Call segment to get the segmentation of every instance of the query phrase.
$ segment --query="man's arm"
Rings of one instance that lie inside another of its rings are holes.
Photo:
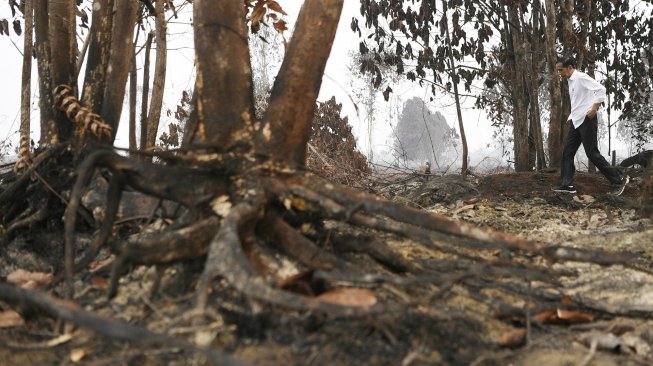
[[[596,117],[598,109],[599,109],[606,98],[606,91],[605,87],[595,80],[588,76],[588,77],[583,80],[584,87],[585,87],[589,90],[592,97],[592,101],[593,103],[590,109],[588,110],[586,115],[590,118]]]

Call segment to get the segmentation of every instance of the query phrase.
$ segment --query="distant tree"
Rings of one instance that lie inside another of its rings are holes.
[[[448,146],[452,143],[453,129],[448,125],[444,116],[439,112],[432,112],[421,98],[415,97],[410,99],[406,102],[399,118],[395,132],[394,151],[396,157],[420,163],[428,162],[432,164],[438,165],[438,159],[441,159]]]

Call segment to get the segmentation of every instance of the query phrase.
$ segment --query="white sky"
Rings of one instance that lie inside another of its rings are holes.
[[[349,62],[348,51],[357,50],[359,39],[350,29],[351,18],[359,14],[359,0],[346,0],[331,55],[327,65],[319,100],[327,100],[334,94],[338,102],[343,104],[343,115],[348,116],[361,152],[368,153],[368,133],[367,120],[364,114],[364,106],[358,104],[358,114],[353,102],[352,86],[347,66]],[[20,123],[20,94],[22,59],[23,37],[16,37],[12,31],[10,37],[0,35],[0,49],[2,53],[0,85],[0,144],[4,141],[12,141],[15,147],[18,139],[17,131]],[[191,90],[194,76],[193,63],[194,56],[192,34],[185,31],[186,25],[174,22],[188,22],[180,17],[179,21],[171,18],[168,38],[169,46],[165,96],[159,132],[163,132],[167,121],[173,120],[165,114],[167,109],[174,109],[179,100],[182,90]],[[463,116],[472,162],[500,154],[500,149],[492,139],[492,130],[484,112],[473,108],[473,100],[467,100],[464,105]],[[455,108],[451,97],[447,95],[436,95],[433,102],[429,102],[430,93],[415,83],[404,83],[393,87],[394,106],[414,96],[422,97],[430,106],[432,110],[440,111],[446,118],[448,123],[458,129]],[[372,136],[372,145],[376,161],[389,160],[382,154],[387,153],[391,131],[389,117],[393,104],[384,103],[380,93]],[[293,27],[301,2],[289,0],[280,2],[288,14],[289,28]],[[128,146],[127,123],[123,122],[117,133],[116,146]],[[36,84],[32,88],[32,103],[33,115],[37,112],[37,91]],[[38,139],[38,119],[34,115],[32,121],[32,139]],[[0,6],[0,19],[12,17],[8,6]],[[37,79],[35,62],[33,62],[33,80]],[[126,105],[123,109],[123,121],[127,114]],[[145,36],[142,31],[139,40],[143,40]],[[151,56],[153,69],[154,51]],[[137,56],[142,60],[142,54]]]

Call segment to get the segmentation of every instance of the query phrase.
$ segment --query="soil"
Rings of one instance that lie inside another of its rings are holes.
[[[150,300],[149,291],[157,270],[142,266],[131,268],[121,279],[117,297],[106,300],[108,267],[76,278],[76,302],[86,310],[223,351],[251,365],[640,365],[653,364],[653,277],[648,272],[653,254],[653,223],[638,210],[642,187],[638,177],[619,198],[605,194],[611,189],[601,174],[577,173],[578,195],[551,192],[559,177],[554,173],[536,172],[498,174],[475,177],[420,175],[380,179],[367,189],[391,199],[482,226],[516,234],[528,239],[566,247],[634,253],[643,269],[575,262],[550,263],[540,258],[515,258],[524,266],[535,265],[565,274],[555,285],[513,275],[477,277],[443,286],[431,282],[405,285],[343,282],[343,286],[369,289],[385,310],[358,317],[340,317],[275,308],[246,299],[216,279],[209,313],[199,321],[193,311],[196,285],[203,261],[176,264],[164,269],[161,288]],[[24,324],[0,329],[0,365],[206,365],[204,357],[161,345],[128,344],[99,337],[87,329],[73,329],[65,339],[59,331],[61,324],[43,314],[25,309],[13,309],[21,313]],[[505,259],[501,248],[490,250],[467,247],[438,243],[457,252],[440,252],[391,235],[372,233],[355,228],[326,222],[324,226],[338,237],[384,243],[415,264],[442,264],[442,273],[469,268],[479,262],[465,260],[465,253],[480,256],[490,262]],[[17,269],[49,273],[60,267],[62,234],[45,226],[19,235],[0,250],[0,275],[2,279]],[[257,258],[276,270],[266,275],[272,280],[284,280],[310,296],[330,291],[321,287],[319,281],[302,281],[302,269],[275,254],[261,254]],[[366,255],[348,252],[340,255],[358,265],[362,272],[389,273]],[[530,328],[527,340],[506,341],[509,334]],[[91,240],[91,233],[80,233],[79,246]],[[110,257],[105,248],[97,262]],[[0,312],[12,309],[0,301]]]

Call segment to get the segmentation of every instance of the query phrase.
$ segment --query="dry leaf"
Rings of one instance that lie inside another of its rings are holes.
[[[594,321],[596,318],[596,314],[589,313],[576,310],[570,310],[558,309],[556,313],[557,317],[561,320],[565,321],[569,324],[585,323]]]
[[[371,307],[377,303],[377,299],[374,293],[367,289],[349,288],[339,288],[320,294],[317,299],[324,302],[346,306],[357,307]]]
[[[4,328],[20,326],[24,324],[24,321],[20,314],[11,310],[0,312],[0,328]]]
[[[532,319],[541,324],[549,324],[554,323],[554,320],[558,319],[557,318],[556,311],[554,310],[547,310],[534,315]]]
[[[70,360],[73,362],[80,362],[87,354],[87,350],[79,348],[71,350],[70,355]]]
[[[573,196],[573,199],[575,202],[587,204],[593,203],[595,201],[594,197],[593,197],[589,195],[582,195],[578,196]]]
[[[39,285],[49,285],[53,281],[54,277],[52,273],[30,272],[22,269],[18,269],[11,273],[7,277],[7,282],[23,287],[29,286],[25,288],[33,288],[34,284],[29,282],[32,281]]]
[[[499,345],[503,347],[518,347],[524,345],[526,340],[526,329],[522,328],[514,328],[510,330],[505,332],[501,336],[499,341]]]

